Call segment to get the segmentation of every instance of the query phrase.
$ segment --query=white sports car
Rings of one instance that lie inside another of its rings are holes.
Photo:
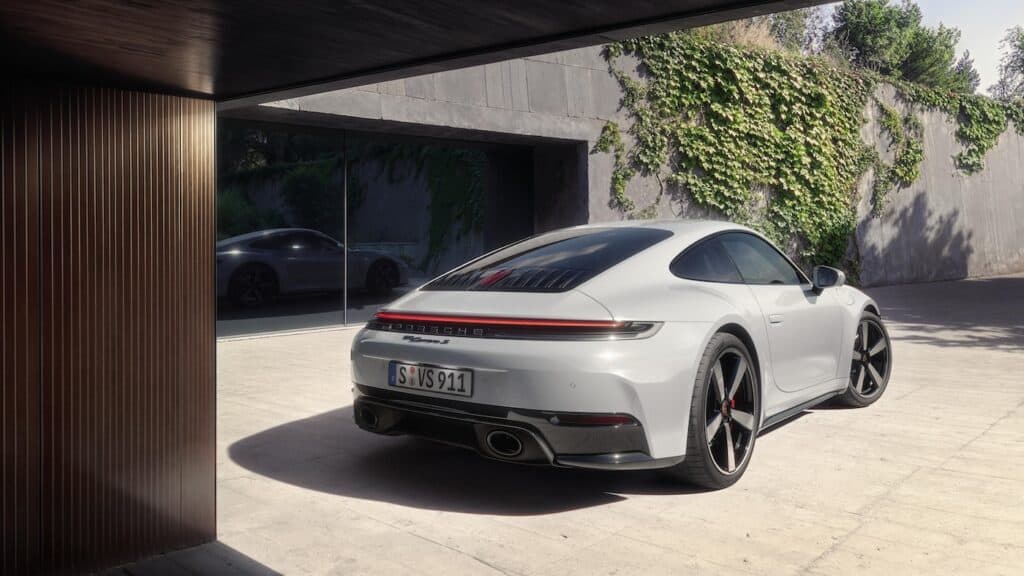
[[[868,406],[883,394],[892,368],[890,341],[876,304],[859,290],[846,286],[843,272],[819,265],[810,279],[781,252],[753,230],[725,222],[675,221],[586,225],[539,235],[489,253],[437,278],[380,311],[355,338],[352,348],[355,420],[362,429],[385,434],[410,434],[470,448],[487,457],[515,462],[598,469],[666,468],[686,481],[716,489],[733,484],[747,467],[759,432],[834,396],[849,406]]]

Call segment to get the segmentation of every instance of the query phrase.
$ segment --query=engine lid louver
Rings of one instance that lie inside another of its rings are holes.
[[[574,269],[534,267],[510,268],[495,267],[458,273],[449,274],[438,279],[425,286],[425,290],[461,290],[484,291],[560,292],[580,284],[588,275],[587,271]]]

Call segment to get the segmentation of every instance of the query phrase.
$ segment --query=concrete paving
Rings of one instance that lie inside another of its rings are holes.
[[[271,304],[260,308],[243,308],[222,300],[218,302],[216,333],[218,338],[243,337],[341,326],[364,323],[370,320],[373,314],[388,303],[423,284],[427,279],[412,279],[408,286],[397,287],[386,296],[375,296],[355,291],[349,294],[347,315],[345,309],[343,297],[340,293],[300,295],[280,298]]]
[[[287,574],[522,574],[812,574],[913,573],[1021,574],[1024,552],[1024,276],[874,289],[894,338],[895,369],[886,396],[867,410],[818,408],[760,437],[747,475],[731,489],[709,493],[678,485],[653,472],[607,473],[523,467],[485,461],[468,452],[412,439],[380,437],[359,431],[352,422],[348,351],[353,329],[225,341],[218,343],[218,527],[222,545],[252,560],[255,567]]]

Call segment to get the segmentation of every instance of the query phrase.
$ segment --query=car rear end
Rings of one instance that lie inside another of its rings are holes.
[[[672,232],[657,229],[616,227],[572,229],[531,239],[487,255],[435,280],[383,310],[355,337],[352,352],[356,423],[364,429],[381,434],[411,434],[473,449],[485,456],[524,463],[600,468],[651,468],[672,465],[681,459],[676,434],[659,434],[659,423],[669,417],[664,402],[683,399],[677,381],[681,363],[670,361],[679,351],[677,344],[684,326],[663,324],[656,319],[616,319],[603,305],[576,288],[622,261],[670,237]]]

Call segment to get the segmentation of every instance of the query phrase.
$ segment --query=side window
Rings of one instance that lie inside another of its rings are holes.
[[[314,252],[324,252],[332,250],[335,246],[326,238],[320,235],[306,232],[300,232],[292,235],[292,249],[301,250],[307,253]]]
[[[284,234],[280,248],[286,251],[296,252],[300,251],[307,252],[309,251],[308,246],[309,242],[302,234],[292,233]]]
[[[686,250],[671,263],[670,269],[673,274],[682,278],[701,281],[729,283],[739,283],[743,281],[734,263],[717,238],[713,238],[699,242]]]
[[[260,249],[291,252],[292,251],[303,251],[308,252],[311,245],[310,239],[305,234],[290,232],[279,233],[256,240],[250,243],[251,247]]]
[[[256,249],[267,250],[278,250],[284,248],[288,235],[286,234],[276,233],[254,240],[249,243],[249,247]]]
[[[341,247],[339,243],[330,238],[322,236],[318,236],[318,244],[321,250],[327,252],[339,251]]]
[[[743,233],[728,233],[719,237],[721,244],[735,263],[745,282],[749,284],[802,284],[802,279],[799,273],[774,247],[754,235]]]

